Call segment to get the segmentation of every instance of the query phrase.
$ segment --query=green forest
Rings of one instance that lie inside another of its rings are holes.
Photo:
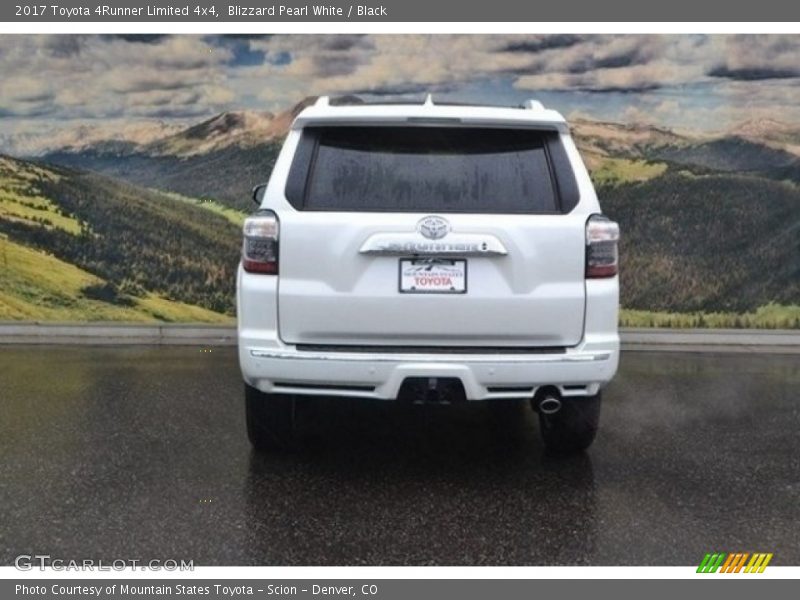
[[[622,234],[620,246],[622,306],[628,309],[671,312],[723,312],[746,313],[770,303],[796,304],[800,295],[800,238],[798,224],[800,189],[796,184],[728,174],[698,175],[679,170],[642,182],[597,189],[605,212],[620,223]]]

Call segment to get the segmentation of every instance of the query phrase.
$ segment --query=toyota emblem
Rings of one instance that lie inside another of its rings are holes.
[[[451,229],[449,222],[445,219],[437,216],[427,216],[420,220],[417,225],[417,230],[425,237],[432,240],[440,239],[447,235]]]

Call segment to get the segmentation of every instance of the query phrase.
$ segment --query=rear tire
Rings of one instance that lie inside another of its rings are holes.
[[[566,455],[579,453],[587,449],[595,439],[599,423],[602,394],[598,392],[596,396],[561,398],[562,407],[557,413],[548,415],[539,412],[540,429],[547,454]]]
[[[284,394],[265,393],[245,383],[246,420],[248,437],[254,449],[260,452],[286,451],[292,447],[295,435],[295,407],[296,401],[294,395]]]

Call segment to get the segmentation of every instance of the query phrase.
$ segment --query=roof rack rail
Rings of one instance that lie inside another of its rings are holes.
[[[545,109],[543,103],[535,99],[527,99],[520,107],[528,110],[541,111]]]

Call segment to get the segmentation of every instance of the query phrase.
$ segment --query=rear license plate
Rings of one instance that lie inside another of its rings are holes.
[[[441,293],[462,294],[467,292],[467,261],[463,259],[451,259],[432,258],[428,259],[400,259],[399,265],[400,271],[400,293]]]

